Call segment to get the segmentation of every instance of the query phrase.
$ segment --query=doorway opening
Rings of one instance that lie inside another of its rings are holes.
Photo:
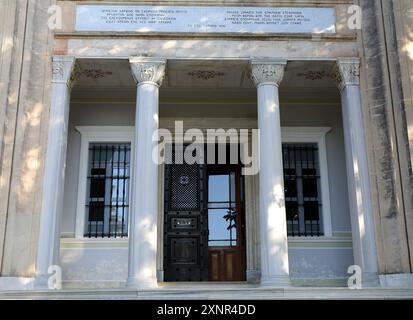
[[[246,281],[246,271],[244,181],[241,171],[242,167],[241,162],[231,164],[229,155],[227,151],[227,161],[222,164],[200,164],[174,163],[165,165],[164,241],[164,282],[190,282],[209,281],[213,282],[226,281]],[[175,159],[176,148],[173,146],[172,159]]]

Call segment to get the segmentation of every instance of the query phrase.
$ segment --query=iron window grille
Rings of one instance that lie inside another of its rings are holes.
[[[88,181],[87,185],[88,191],[88,200],[86,205],[86,209],[88,214],[87,229],[85,233],[85,237],[106,238],[128,237],[129,190],[130,180],[130,144],[122,143],[91,143],[89,146]]]
[[[288,143],[283,145],[284,184],[285,188],[285,198],[287,221],[287,232],[289,236],[322,236],[323,234],[321,219],[322,206],[321,199],[321,193],[319,161],[317,144],[307,143]]]

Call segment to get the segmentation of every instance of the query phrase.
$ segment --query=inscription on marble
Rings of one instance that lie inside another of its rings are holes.
[[[147,32],[166,33],[249,33],[255,34],[260,33],[335,33],[335,25],[336,21],[334,8],[284,8],[262,7],[187,7],[146,6],[132,5],[78,5],[76,13],[76,31],[104,31],[149,33]]]

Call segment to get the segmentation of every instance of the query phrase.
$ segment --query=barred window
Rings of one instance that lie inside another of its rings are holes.
[[[323,235],[321,219],[321,212],[322,208],[321,199],[321,191],[319,169],[319,161],[317,144],[311,143],[289,143],[283,145],[284,180],[285,188],[285,197],[287,220],[287,230],[289,236],[319,236]]]
[[[90,238],[93,237],[126,237],[128,233],[129,195],[130,173],[130,144],[120,143],[90,143],[89,148],[88,179],[88,199],[86,207],[88,215],[87,226],[85,236]]]

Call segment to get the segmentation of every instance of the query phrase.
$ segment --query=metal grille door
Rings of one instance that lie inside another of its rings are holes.
[[[164,281],[208,281],[208,219],[204,194],[206,179],[205,165],[195,164],[172,164],[166,165],[165,180],[164,233]]]

